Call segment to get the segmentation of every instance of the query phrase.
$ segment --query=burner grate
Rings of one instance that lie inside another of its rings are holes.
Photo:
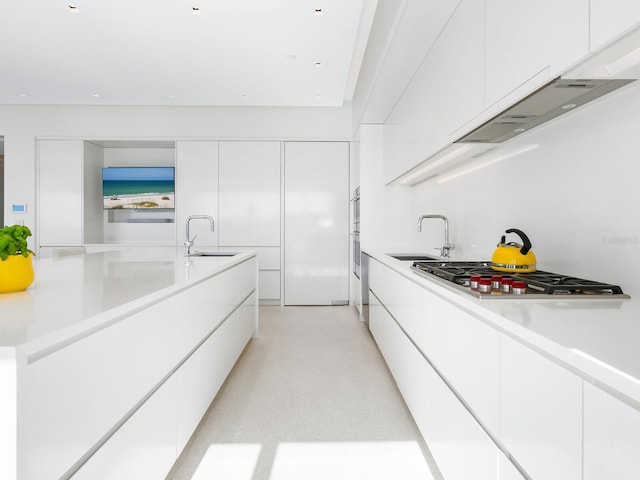
[[[535,292],[550,295],[622,295],[623,291],[619,286],[543,271],[538,271],[530,273],[514,273],[498,272],[491,269],[490,262],[463,262],[455,261],[451,262],[417,262],[413,264],[414,269],[434,275],[461,286],[468,287],[471,275],[479,275],[484,277],[499,275],[526,282],[528,288]]]

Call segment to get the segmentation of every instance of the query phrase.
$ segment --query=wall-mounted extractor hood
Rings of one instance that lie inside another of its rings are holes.
[[[455,143],[501,143],[559,116],[613,91],[633,81],[629,79],[563,79],[557,78],[461,138]]]

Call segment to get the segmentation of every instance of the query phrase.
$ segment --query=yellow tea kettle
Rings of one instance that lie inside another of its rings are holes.
[[[491,261],[491,268],[497,271],[515,273],[528,273],[536,271],[536,259],[535,255],[531,249],[531,242],[525,233],[518,229],[510,228],[505,231],[506,234],[513,233],[517,234],[523,242],[522,244],[512,242],[506,243],[506,235],[501,236],[501,240],[493,254]]]

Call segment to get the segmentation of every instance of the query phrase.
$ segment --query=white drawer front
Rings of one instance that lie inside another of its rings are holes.
[[[25,388],[27,428],[27,479],[58,478],[77,461],[171,370],[175,362],[176,314],[176,298],[172,297],[28,365]]]

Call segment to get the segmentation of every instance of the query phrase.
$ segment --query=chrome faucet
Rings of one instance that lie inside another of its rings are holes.
[[[450,258],[449,251],[455,249],[455,245],[449,242],[449,237],[448,220],[446,216],[434,214],[435,215],[423,215],[419,217],[417,226],[418,232],[422,232],[422,221],[425,219],[433,219],[431,218],[442,219],[444,222],[444,243],[440,251],[441,251],[440,256],[444,258]]]
[[[208,215],[194,215],[188,217],[186,221],[186,235],[184,245],[187,249],[187,255],[191,253],[191,245],[192,247],[197,236],[196,234],[193,239],[190,239],[189,224],[192,219],[201,219],[208,220],[210,223],[211,231],[214,232],[214,221],[212,217]]]

